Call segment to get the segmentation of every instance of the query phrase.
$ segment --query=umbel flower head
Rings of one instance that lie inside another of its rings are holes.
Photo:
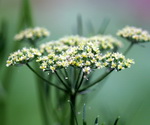
[[[70,66],[82,69],[82,70],[85,74],[89,74],[92,70],[99,69],[106,67],[110,69],[115,69],[118,71],[123,70],[121,69],[129,68],[134,62],[133,60],[127,59],[121,54],[117,53],[107,53],[105,54],[101,53],[100,41],[95,41],[96,37],[92,40],[83,39],[83,41],[76,42],[80,39],[77,36],[77,40],[74,40],[73,37],[70,38],[66,38],[60,41],[55,42],[51,42],[44,44],[41,45],[42,51],[42,52],[45,51],[49,54],[39,57],[38,56],[37,62],[41,63],[40,64],[40,69],[42,69],[44,71],[50,71],[54,72],[62,68],[67,68]],[[69,41],[74,41],[73,44]],[[67,41],[64,40],[66,39]],[[70,39],[72,40],[67,40]]]
[[[87,42],[87,38],[76,35],[74,36],[67,36],[60,39],[58,41],[63,44],[69,46],[78,46],[82,41],[82,44],[85,44]]]
[[[99,48],[101,51],[105,51],[117,49],[123,46],[122,42],[115,38],[110,35],[101,35],[97,36],[91,37],[87,40],[89,41],[96,42],[99,44]]]
[[[133,43],[140,43],[149,42],[150,40],[150,33],[149,35],[148,31],[142,30],[141,28],[137,28],[132,26],[133,27],[129,26],[127,26],[121,30],[118,31],[117,35],[122,37],[128,40]]]
[[[117,53],[111,53],[109,52],[103,56],[102,59],[103,65],[106,67],[117,70],[118,71],[123,70],[121,69],[130,68],[132,63],[133,65],[134,63],[135,62],[131,59],[126,59],[125,56],[121,55],[123,54]]]
[[[60,53],[67,50],[69,48],[67,47],[75,46],[73,47],[77,46],[76,47],[83,45],[81,46],[85,46],[89,43],[93,43],[93,46],[99,47],[98,48],[102,53],[107,51],[114,51],[114,50],[119,48],[122,47],[122,43],[120,41],[113,37],[108,35],[102,35],[104,36],[100,35],[102,36],[96,36],[88,38],[77,36],[72,36],[64,37],[60,39],[57,41],[52,41],[45,43],[41,45],[40,46],[40,51],[43,53],[48,53],[48,54],[55,50],[58,53]]]
[[[44,54],[44,53],[47,54],[53,53],[54,49],[56,51],[54,52],[58,54],[61,53],[63,51],[67,50],[68,48],[68,46],[61,43],[62,42],[56,41],[52,41],[45,43],[40,45],[39,49],[40,47],[40,52]]]
[[[22,49],[17,51],[11,54],[10,55],[8,58],[6,66],[9,67],[10,66],[22,64],[25,64],[29,62],[38,56],[41,56],[41,54],[39,50],[34,48],[28,48],[30,49],[26,48],[24,48]]]
[[[34,42],[42,38],[44,38],[50,35],[49,31],[47,29],[39,27],[34,27],[36,28],[29,28],[22,31],[18,34],[15,36],[15,40],[18,41],[29,41],[32,42],[30,41]]]

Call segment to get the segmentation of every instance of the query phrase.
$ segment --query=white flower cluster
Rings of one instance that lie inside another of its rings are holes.
[[[88,41],[97,42],[99,45],[100,50],[103,51],[110,50],[122,47],[123,46],[122,42],[115,38],[110,35],[98,35],[100,36],[95,36],[88,39]]]
[[[133,27],[129,26],[127,26],[121,30],[118,31],[117,35],[127,39],[132,42],[134,43],[138,43],[149,42],[150,40],[150,33],[149,35],[148,31],[142,30],[141,28],[137,28],[132,26]]]
[[[62,68],[67,68],[70,66],[80,68],[85,74],[89,74],[92,70],[96,69],[100,69],[106,67],[110,69],[115,69],[119,71],[123,69],[128,68],[134,63],[133,60],[127,59],[121,54],[108,52],[109,53],[104,54],[103,51],[107,50],[111,50],[115,47],[120,47],[121,43],[112,37],[110,36],[97,36],[89,38],[85,38],[77,36],[69,36],[71,37],[66,37],[61,39],[58,41],[52,41],[41,45],[39,50],[32,48],[29,49],[25,48],[14,53],[10,55],[7,61],[7,66],[22,64],[28,63],[30,61],[36,57],[37,57],[37,60],[35,61],[40,63],[40,68],[44,71],[50,71],[54,72]]]
[[[96,36],[89,38],[82,37],[78,36],[71,36],[62,38],[57,41],[51,41],[47,43],[43,44],[40,46],[40,50],[43,54],[44,52],[48,53],[52,53],[50,52],[54,50],[56,51],[60,51],[61,52],[67,50],[68,47],[73,46],[80,46],[81,44],[86,46],[87,44],[92,42],[94,46],[98,47],[98,49],[102,52],[112,50],[117,48],[122,47],[122,43],[120,41],[113,37],[108,35],[104,35],[102,36]]]
[[[80,44],[80,42],[83,42],[81,43],[86,42],[87,38],[78,36],[78,35],[75,36],[67,36],[60,39],[57,41],[61,41],[59,42],[62,43],[65,45],[72,46],[76,46]]]
[[[118,71],[119,71],[126,68],[130,68],[132,63],[133,65],[134,63],[135,62],[131,59],[126,59],[125,56],[121,55],[123,54],[117,53],[111,53],[109,52],[103,56],[101,61],[104,62],[102,64],[106,67],[117,70]]]
[[[57,53],[56,50],[53,50],[53,54],[52,52],[47,56],[39,57],[37,60],[37,62],[40,62],[41,64],[40,68],[44,70],[52,70],[54,73],[54,70],[61,68],[67,68],[69,66],[73,66],[81,68],[90,67],[94,69],[95,68],[101,68],[101,66],[98,62],[99,61],[101,57],[99,49],[94,46],[94,44],[90,43],[89,42],[86,46],[82,44],[78,46],[68,46],[68,49],[66,51],[62,51],[62,53],[60,54]],[[60,46],[60,48],[62,47],[64,46]],[[96,61],[97,63],[95,64]]]
[[[130,67],[130,66],[133,62],[133,60],[127,59],[121,54],[117,53],[112,53],[102,54],[101,51],[102,47],[100,47],[100,42],[95,40],[96,38],[95,36],[94,40],[88,40],[84,38],[80,38],[84,40],[83,41],[78,38],[80,37],[76,36],[75,37],[63,38],[63,42],[62,40],[55,42],[51,42],[44,44],[42,44],[40,48],[42,53],[47,52],[45,53],[49,55],[45,55],[40,57],[38,57],[37,62],[41,63],[40,64],[40,69],[42,69],[44,71],[50,71],[54,72],[59,69],[64,68],[66,68],[70,66],[75,67],[83,69],[82,70],[85,74],[89,74],[92,70],[96,69],[100,69],[106,67],[113,69],[115,69],[118,71],[122,69],[128,68]],[[66,39],[67,41],[64,40]]]
[[[54,50],[56,54],[57,52],[59,54],[64,51],[68,49],[68,46],[63,44],[58,41],[51,41],[40,45],[40,51],[41,53],[45,53],[48,54],[53,52]]]
[[[34,48],[28,48],[30,49],[26,48],[24,48],[22,49],[17,51],[11,54],[10,55],[8,58],[7,62],[6,63],[7,68],[8,67],[14,65],[24,64],[29,62],[38,56],[41,56],[41,54],[39,50]]]
[[[50,34],[48,30],[44,28],[36,27],[34,28],[29,28],[20,32],[20,33],[16,35],[14,39],[17,41],[25,41],[23,40],[35,41],[42,38],[49,36]]]

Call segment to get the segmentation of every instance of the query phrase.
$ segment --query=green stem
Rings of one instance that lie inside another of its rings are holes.
[[[73,86],[72,84],[73,89],[74,89],[76,85],[75,81],[77,76],[77,71],[76,67],[73,67],[74,74],[73,77],[74,75],[73,80]]]
[[[81,79],[81,80],[76,90],[76,92],[79,90],[83,82],[84,78],[84,74],[83,72]]]
[[[134,44],[132,41],[131,43],[123,54],[125,55],[130,51]]]
[[[71,107],[70,116],[70,125],[75,125],[76,122],[76,125],[78,125],[78,123],[76,115],[76,94],[71,94],[70,97],[70,103]]]
[[[102,34],[102,36],[105,32],[110,22],[110,18],[104,18],[101,24],[99,29],[98,34]]]
[[[67,71],[64,67],[64,71],[66,76],[64,77],[67,77],[67,82],[69,87],[71,88],[71,83],[70,85],[71,82]]]
[[[63,83],[65,83],[69,86],[67,87],[70,87],[70,83],[68,79],[68,77],[65,72],[66,71],[63,72],[60,68],[59,72],[62,76],[63,77],[65,82]],[[67,76],[67,80],[66,78]]]
[[[23,0],[21,4],[22,4],[21,10],[20,13],[21,11],[20,15],[19,24],[17,31],[18,32],[23,29],[27,27],[32,27],[33,25],[32,13],[30,4],[30,0]],[[9,90],[11,83],[14,73],[14,69],[10,68],[6,68],[6,69],[3,74],[4,74],[3,76],[2,83],[4,88],[6,92],[9,92]],[[11,52],[15,51],[21,46],[21,42],[14,42],[13,46],[12,47]]]
[[[81,36],[83,35],[83,30],[82,19],[81,15],[78,15],[77,18],[77,34]]]
[[[2,100],[0,100],[0,124],[2,125],[6,125],[7,120],[6,122],[7,119],[6,118],[6,111],[7,107],[6,103],[7,105],[6,101]]]
[[[38,87],[36,88],[38,88],[39,102],[41,110],[43,121],[44,125],[49,125],[49,122],[48,111],[46,103],[45,96],[44,86],[43,83],[42,85],[39,79],[36,80],[39,80],[39,82],[37,82]]]
[[[42,80],[44,79],[40,79],[45,77],[44,76],[43,72],[41,72],[41,71],[38,67],[37,63],[35,61],[34,65],[35,63],[35,68],[38,69],[37,74],[41,77],[39,80],[39,77],[37,77],[36,82],[37,82],[38,94],[40,107],[42,115],[42,117],[44,125],[49,125],[50,123],[50,119],[48,113],[49,113],[48,110],[47,105],[48,107],[48,96],[47,96],[48,94],[46,89],[49,87],[49,84],[45,83],[46,82]],[[30,41],[30,43],[35,49],[37,46],[37,41]],[[33,69],[29,64],[28,65],[29,67]]]
[[[40,75],[27,63],[28,64],[26,64],[29,69],[33,72],[41,79],[50,85],[54,86],[56,88],[65,92],[68,92],[66,90],[58,86],[53,83],[52,83],[45,79]]]
[[[117,117],[117,118],[114,123],[114,125],[117,125],[120,118],[121,117]]]
[[[80,78],[82,73],[82,69],[80,69],[78,75],[75,85],[75,89],[77,89]]]
[[[104,73],[101,77],[91,84],[82,89],[78,91],[79,93],[84,91],[88,89],[96,84],[100,82],[106,77],[113,71],[113,69],[108,72]]]

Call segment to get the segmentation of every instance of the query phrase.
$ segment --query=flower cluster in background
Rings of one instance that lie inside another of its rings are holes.
[[[118,31],[117,35],[127,39],[132,42],[134,43],[138,43],[149,42],[150,40],[150,33],[149,35],[148,31],[142,30],[141,28],[137,28],[132,26],[133,27],[129,26],[127,26],[121,30]]]
[[[11,54],[10,55],[8,58],[6,66],[8,67],[9,66],[23,64],[25,64],[29,62],[38,56],[41,56],[41,54],[39,50],[37,49],[31,48],[27,49],[29,48],[24,48],[22,49],[17,51]]]
[[[102,57],[102,61],[104,65],[104,66],[112,69],[117,69],[115,70],[119,71],[126,68],[130,68],[131,64],[134,64],[134,61],[131,59],[126,59],[125,56],[121,55],[123,54],[117,53],[110,53],[110,52],[106,54]]]
[[[30,28],[22,31],[18,34],[15,36],[15,40],[18,41],[25,41],[23,40],[35,41],[42,38],[49,36],[50,34],[48,30],[44,28],[37,27],[35,28]]]
[[[122,42],[115,38],[110,35],[100,35],[98,36],[94,36],[88,39],[90,40],[87,41],[98,42],[99,43],[99,47],[101,51],[104,50],[102,51],[106,50],[104,51],[112,49],[117,49],[123,46]]]
[[[99,49],[102,51],[113,50],[113,49],[122,47],[123,43],[122,45],[122,42],[115,38],[110,35],[97,35],[99,36],[95,36],[88,38],[76,36],[71,36],[62,38],[58,41],[61,41],[59,42],[69,46],[78,46],[82,40],[82,44],[87,44],[87,42],[94,42],[96,45],[96,43],[99,44]]]

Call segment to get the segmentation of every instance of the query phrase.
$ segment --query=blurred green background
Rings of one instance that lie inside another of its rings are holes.
[[[45,41],[54,40],[67,35],[77,34],[77,16],[81,15],[83,23],[83,36],[89,36],[93,32],[89,31],[89,25],[92,24],[94,28],[94,34],[99,31],[100,26],[105,18],[109,18],[110,22],[106,30],[105,34],[111,34],[115,35],[118,30],[122,28],[126,25],[137,26],[150,31],[150,24],[149,26],[150,18],[150,1],[146,0],[112,0],[114,1],[106,0],[44,0],[30,0],[32,11],[33,21],[35,26],[40,26],[45,27],[50,30],[51,34],[50,38]],[[139,45],[134,46],[133,48],[127,56],[134,59],[136,63],[131,68],[124,71],[119,72],[115,72],[108,78],[106,83],[101,85],[96,88],[94,92],[89,93],[89,98],[85,103],[83,100],[83,104],[86,103],[87,107],[87,118],[89,122],[89,125],[92,125],[95,117],[99,115],[99,120],[104,122],[109,125],[115,120],[117,116],[121,117],[118,125],[150,125],[150,57],[148,56],[150,52],[150,43],[145,43],[144,47]],[[15,67],[15,71],[13,75],[13,78],[10,84],[10,90],[9,95],[7,99],[7,108],[6,112],[7,118],[7,125],[42,125],[40,112],[39,108],[38,97],[37,98],[38,92],[35,82],[33,73],[25,67]],[[22,4],[22,0],[0,0],[0,22],[4,21],[8,23],[8,33],[7,35],[8,43],[6,47],[5,55],[1,55],[0,59],[5,57],[4,63],[0,63],[0,79],[4,78],[5,65],[5,61],[12,49],[11,49],[14,43],[13,38],[18,27],[21,13]],[[126,41],[121,39],[124,43],[124,47],[121,50],[122,53],[129,44]],[[82,117],[81,110],[79,110],[79,120]],[[2,89],[0,89],[0,93],[2,93]]]

